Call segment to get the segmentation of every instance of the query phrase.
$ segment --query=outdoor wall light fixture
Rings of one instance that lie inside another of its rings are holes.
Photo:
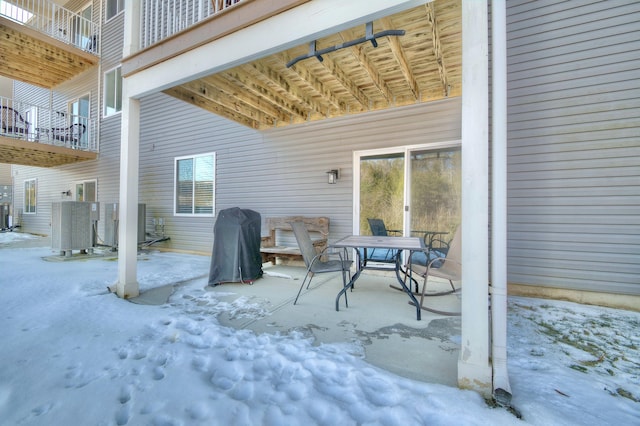
[[[337,182],[339,175],[339,170],[335,169],[334,169],[326,172],[328,176],[328,184],[334,184]]]

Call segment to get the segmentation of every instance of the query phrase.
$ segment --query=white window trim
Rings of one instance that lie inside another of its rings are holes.
[[[29,179],[25,179],[23,182],[23,214],[33,215],[37,214],[38,204],[37,200],[38,196],[38,185],[37,178],[31,178]],[[26,203],[27,201],[26,197],[24,197],[27,182],[34,182],[35,190],[35,211],[31,212],[27,211],[27,207]]]
[[[353,193],[352,197],[354,206],[360,206],[360,173],[361,157],[389,154],[398,154],[402,153],[405,159],[410,157],[411,151],[420,150],[424,150],[429,151],[443,149],[462,149],[461,140],[450,140],[452,141],[437,142],[425,144],[418,144],[376,149],[370,149],[353,152],[353,188],[352,186]],[[360,207],[353,210],[352,224],[355,235],[360,234]],[[408,235],[411,229],[407,226],[410,222],[410,210],[405,210],[403,221],[403,232]],[[410,183],[405,182],[405,189],[403,205],[409,205],[410,189]],[[405,168],[407,164],[405,160]],[[407,172],[405,170],[405,177]]]
[[[105,24],[107,22],[108,22],[117,17],[121,14],[124,13],[125,7],[125,1],[127,0],[124,0],[122,5],[122,9],[115,14],[111,17],[107,18],[107,1],[104,1]]]
[[[78,115],[74,117],[78,118],[86,118],[87,122],[86,123],[87,127],[85,130],[84,138],[87,139],[84,141],[88,143],[91,133],[90,123],[91,121],[91,103],[92,101],[90,92],[89,92],[70,100],[67,103],[67,111],[69,120],[73,120],[74,116],[72,112],[72,105],[77,102],[79,103],[80,99],[87,98],[88,100],[88,113],[86,117]],[[69,122],[68,125],[72,125],[72,122]]]
[[[121,109],[118,111],[108,114],[107,113],[107,107],[106,103],[107,97],[107,89],[106,78],[108,74],[120,68],[121,70],[121,65],[118,65],[104,72],[102,80],[103,88],[103,94],[102,117],[107,118],[119,116],[121,115],[122,111]],[[122,83],[122,77],[121,79],[121,85]],[[122,97],[121,102],[122,104]]]
[[[72,105],[75,103],[80,101],[80,99],[86,98],[88,99],[89,107],[89,114],[86,118],[90,118],[91,114],[91,94],[92,93],[88,92],[82,95],[81,95],[69,100],[67,103],[67,111],[71,116]]]
[[[172,201],[173,205],[173,215],[177,217],[215,217],[216,207],[216,196],[217,174],[217,161],[215,152],[210,152],[201,154],[182,156],[174,158],[174,167],[173,190],[173,197]],[[177,184],[178,174],[177,165],[179,160],[190,159],[194,160],[199,157],[206,157],[211,155],[213,158],[213,175],[212,198],[212,213],[178,213],[176,204],[177,192]]]
[[[85,190],[84,186],[88,183],[94,182],[95,186],[96,200],[90,202],[97,202],[98,198],[98,180],[94,178],[95,179],[87,179],[76,181],[73,182],[73,200],[75,201],[79,201],[77,200],[76,187],[77,185],[82,184],[83,186],[83,191],[86,191]]]

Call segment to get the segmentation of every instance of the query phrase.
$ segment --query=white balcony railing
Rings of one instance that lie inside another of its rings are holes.
[[[0,0],[0,15],[33,29],[78,48],[98,55],[98,35],[100,31],[99,25],[84,17],[47,0]]]
[[[141,19],[141,32],[140,36],[141,44],[141,48],[145,48],[187,28],[208,17],[220,12],[245,0],[143,0]]]
[[[0,136],[9,137],[34,142],[94,152],[98,152],[98,146],[97,142],[95,120],[89,118],[57,111],[23,102],[15,101],[9,98],[0,97]]]

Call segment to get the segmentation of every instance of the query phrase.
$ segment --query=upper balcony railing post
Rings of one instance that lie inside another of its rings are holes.
[[[143,49],[177,33],[209,17],[245,0],[142,0],[142,7],[140,23],[140,38],[141,44],[140,49]]]

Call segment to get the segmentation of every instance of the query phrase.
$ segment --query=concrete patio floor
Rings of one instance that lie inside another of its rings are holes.
[[[304,290],[295,306],[293,302],[304,277],[305,268],[297,265],[282,265],[270,266],[264,265],[264,276],[251,285],[236,283],[207,287],[208,291],[217,293],[216,298],[222,301],[231,302],[240,297],[248,298],[248,302],[261,306],[266,315],[256,318],[246,318],[224,314],[218,317],[221,324],[238,329],[249,329],[257,333],[287,333],[293,331],[301,332],[314,339],[314,344],[333,343],[344,343],[355,344],[370,364],[402,376],[426,382],[457,386],[457,366],[460,344],[460,317],[450,317],[433,314],[423,310],[421,321],[416,320],[416,308],[408,303],[409,297],[403,292],[390,288],[389,284],[397,283],[395,276],[388,272],[364,271],[356,283],[355,289],[348,293],[349,307],[345,307],[344,298],[340,299],[340,311],[335,311],[335,299],[342,286],[342,281],[339,273],[320,274],[313,278],[310,290]],[[432,298],[429,302],[441,309],[459,310],[459,299],[454,295]],[[449,283],[439,282],[439,286],[447,287]]]
[[[355,289],[348,293],[349,307],[345,307],[343,297],[340,302],[340,311],[335,311],[335,299],[342,286],[341,274],[330,273],[315,275],[309,290],[303,290],[297,304],[292,305],[306,271],[302,262],[289,264],[263,265],[264,275],[253,284],[230,283],[212,287],[204,285],[207,291],[216,293],[216,299],[230,303],[241,297],[258,306],[263,315],[255,315],[255,308],[249,316],[234,314],[220,314],[217,319],[221,324],[238,329],[248,329],[258,333],[287,333],[295,330],[313,339],[315,344],[332,343],[343,343],[354,345],[354,353],[362,355],[370,364],[404,377],[426,382],[457,387],[457,367],[460,345],[460,317],[447,317],[423,311],[421,321],[416,320],[416,308],[408,304],[409,296],[388,286],[397,283],[394,273],[378,271],[364,271],[356,283]],[[446,310],[459,310],[459,301],[455,294],[430,299],[428,305]],[[16,247],[46,247],[51,245],[48,236],[11,244]],[[430,279],[429,284],[431,290],[448,289],[447,282]],[[170,288],[164,297],[168,298],[172,292]]]

